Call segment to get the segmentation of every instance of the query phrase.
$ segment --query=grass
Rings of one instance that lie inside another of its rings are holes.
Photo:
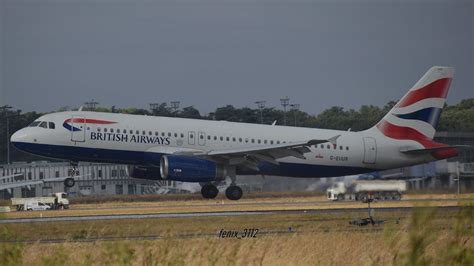
[[[464,201],[453,201],[451,195],[429,195],[435,201],[417,201],[423,197],[410,194],[407,201],[375,203],[376,207],[407,204],[411,206],[430,205],[441,206],[447,204],[468,205],[458,209],[414,208],[413,211],[375,212],[376,218],[387,220],[382,226],[355,227],[348,224],[349,220],[365,217],[365,213],[348,211],[335,213],[323,213],[225,217],[170,218],[150,219],[108,220],[70,222],[1,224],[0,230],[0,265],[203,265],[248,265],[335,265],[474,265],[473,210],[473,195],[463,195]],[[332,203],[320,197],[301,197],[246,199],[237,203],[219,200],[211,201],[195,200],[158,202],[83,204],[73,206],[73,210],[44,212],[62,215],[72,213],[79,215],[90,213],[161,211],[198,211],[247,210],[257,208],[305,208],[364,207],[362,203],[348,202]],[[242,231],[250,228],[260,229],[256,238],[218,238],[221,229]],[[14,212],[3,216],[15,214],[39,215],[35,212]],[[141,236],[155,236],[154,240],[136,240]],[[56,243],[44,243],[45,240],[55,240]]]
[[[364,215],[350,212],[333,214],[281,215],[231,217],[150,219],[136,220],[38,223],[22,224],[5,224],[2,240],[30,240],[34,243],[6,242],[0,243],[1,265],[184,265],[204,264],[209,265],[235,264],[264,265],[326,265],[330,264],[379,265],[470,265],[474,262],[473,218],[472,207],[466,207],[459,210],[415,209],[414,213],[406,212],[384,212],[376,215],[378,219],[387,219],[386,225],[360,228],[349,225],[348,220]],[[219,238],[218,233],[221,229],[242,231],[246,228],[257,228],[261,230],[256,238]],[[158,235],[159,240],[126,240],[126,237]],[[100,237],[124,237],[118,241],[102,241],[80,242]],[[62,238],[62,243],[46,244],[35,241]],[[293,233],[288,233],[290,226]]]

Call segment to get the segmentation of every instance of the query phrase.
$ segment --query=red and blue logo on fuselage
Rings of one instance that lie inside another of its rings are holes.
[[[76,125],[81,124],[99,124],[103,125],[112,124],[118,123],[117,122],[102,120],[93,119],[83,118],[68,118],[70,119],[66,119],[63,123],[63,127],[70,131],[74,132],[77,131],[81,131],[81,129],[77,127],[76,126]]]

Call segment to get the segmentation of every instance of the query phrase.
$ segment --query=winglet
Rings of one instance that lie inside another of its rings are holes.
[[[334,145],[338,144],[337,143],[337,139],[342,135],[336,135],[336,136],[329,138],[328,141],[329,142]]]

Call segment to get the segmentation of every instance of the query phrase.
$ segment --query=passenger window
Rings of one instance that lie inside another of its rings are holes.
[[[142,132],[142,135],[146,135],[146,131],[144,129]]]
[[[113,133],[114,131],[113,127],[111,130],[110,128],[110,132]]]
[[[164,138],[165,134],[163,131],[161,134]]]
[[[200,139],[204,139],[204,137],[201,133],[200,135]]]
[[[220,135],[220,140],[223,141],[223,137],[221,136]]]
[[[261,142],[260,138],[259,140],[258,138],[258,144],[262,143]]]
[[[47,122],[41,122],[39,125],[39,127],[46,128],[47,128]]]
[[[251,139],[251,143],[255,143],[255,140],[253,139]]]
[[[152,131],[149,131],[149,135],[151,136],[153,134]]]
[[[100,126],[98,129],[97,127],[97,131],[100,132],[101,130]]]
[[[117,133],[120,133],[121,132],[120,129],[117,129]]]
[[[340,150],[343,150],[343,146],[339,146]]]
[[[248,143],[249,139],[247,138],[245,138],[245,143]]]
[[[272,144],[273,146],[274,141],[272,140],[271,139],[270,144]]]
[[[136,130],[136,134],[138,135],[139,134],[139,130]]]
[[[174,133],[174,137],[177,138],[178,136],[178,134],[176,133]]]
[[[107,128],[104,128],[104,132],[107,132]]]
[[[217,140],[217,136],[215,136],[213,137],[215,141]]]
[[[168,137],[171,137],[171,133],[169,131],[168,133]]]
[[[275,142],[278,144],[280,144],[280,141]]]
[[[181,138],[184,138],[184,134],[182,133],[180,134]]]
[[[328,143],[327,148],[328,149],[330,149],[330,145]]]
[[[242,142],[242,138],[239,138],[239,142]]]
[[[264,144],[267,144],[267,140],[264,140]]]
[[[49,128],[51,129],[55,129],[55,123],[51,122],[49,122]]]
[[[133,130],[129,130],[129,133],[132,134],[133,134]]]
[[[155,132],[155,136],[158,136],[160,134],[157,132]]]
[[[208,134],[207,139],[210,140],[211,140],[211,138]]]
[[[324,145],[320,145],[321,149],[324,149]]]
[[[236,138],[234,137],[232,139],[234,143],[236,140]]]
[[[347,152],[349,149],[349,147],[347,145],[346,148]]]

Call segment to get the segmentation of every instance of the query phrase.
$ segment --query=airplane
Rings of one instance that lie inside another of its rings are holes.
[[[236,183],[237,175],[267,175],[297,177],[329,177],[359,174],[414,165],[457,156],[460,145],[451,146],[433,141],[436,126],[447,95],[454,71],[451,67],[433,66],[378,123],[369,129],[357,132],[310,128],[190,119],[96,112],[80,110],[47,114],[11,135],[11,143],[20,150],[45,157],[68,160],[74,165],[79,161],[126,164],[130,177],[157,180],[170,180],[200,183],[202,196],[208,199],[214,198],[220,193],[216,185],[227,177],[232,180],[225,192],[227,199],[238,200],[244,193]],[[75,184],[71,178],[64,181],[66,185]]]

